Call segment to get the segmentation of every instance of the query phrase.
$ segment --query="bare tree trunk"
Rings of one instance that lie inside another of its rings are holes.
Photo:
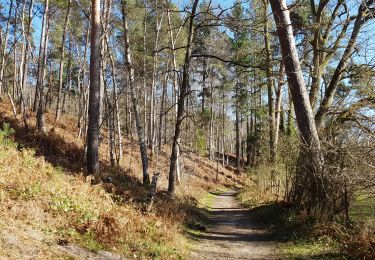
[[[39,51],[38,66],[38,76],[36,84],[37,84],[36,91],[38,90],[38,98],[37,121],[37,129],[43,132],[46,132],[45,122],[44,109],[45,102],[44,101],[44,83],[46,67],[47,51],[48,42],[49,20],[49,0],[45,0],[45,8],[43,17],[43,21],[41,37],[41,42]]]
[[[266,68],[267,82],[268,104],[268,110],[269,132],[269,137],[270,157],[270,161],[273,165],[276,161],[276,146],[275,139],[276,141],[275,132],[275,115],[274,92],[273,94],[274,86],[274,82],[272,74],[271,60],[272,58],[270,42],[269,36],[268,21],[267,17],[268,13],[267,11],[268,5],[268,0],[264,0],[263,3],[264,12],[263,14],[265,19],[264,22],[264,26],[263,30],[264,36],[264,41],[266,53]]]
[[[224,168],[225,164],[225,93],[223,89],[222,91],[222,165]]]
[[[114,127],[117,126],[118,140],[118,148],[117,165],[122,159],[123,150],[122,145],[122,135],[120,117],[120,112],[118,102],[119,104],[119,97],[117,91],[117,87],[116,74],[115,65],[112,52],[110,50],[109,52],[109,56],[111,64],[112,74],[113,90],[114,110],[116,121],[116,125],[115,123]],[[108,38],[107,40],[107,46],[108,44]]]
[[[4,76],[6,57],[7,47],[8,43],[9,31],[9,27],[11,19],[11,15],[13,8],[13,0],[11,0],[8,14],[8,19],[6,25],[5,35],[4,40],[2,52],[2,56],[0,74],[0,94],[4,93],[3,92],[4,84]]]
[[[314,120],[313,113],[302,73],[294,38],[288,9],[285,0],[270,0],[273,13],[277,27],[277,31],[279,39],[288,82],[296,114],[296,118],[302,144],[297,167],[296,179],[293,190],[294,195],[292,200],[300,205],[304,202],[306,207],[311,210],[321,207],[327,202],[327,194],[324,186],[325,179],[321,170],[320,142]]]
[[[99,174],[99,133],[100,93],[100,39],[101,35],[100,30],[100,0],[92,0],[91,27],[90,70],[90,90],[89,95],[88,118],[87,141],[87,174]]]
[[[61,108],[60,106],[62,89],[63,85],[63,71],[64,67],[65,49],[65,44],[69,23],[70,13],[72,0],[68,0],[68,7],[65,18],[63,35],[62,37],[60,54],[59,75],[59,81],[58,92],[56,110],[56,115],[55,113],[56,120],[59,120],[61,115]]]
[[[306,87],[302,73],[294,38],[288,9],[285,0],[270,0],[271,5],[276,23],[282,54],[288,81],[296,114],[297,123],[301,134],[302,141],[310,147],[319,148],[320,144],[309,99],[307,92]]]
[[[156,15],[156,25],[155,32],[156,30],[155,38],[153,54],[152,78],[151,88],[150,103],[150,108],[149,129],[149,139],[148,137],[149,146],[151,150],[151,157],[154,152],[155,148],[156,136],[156,126],[155,128],[156,123],[155,102],[155,91],[157,79],[157,74],[158,54],[157,52],[159,44],[159,39],[160,31],[164,15],[164,13],[163,12],[159,21],[159,17],[157,8],[157,0],[155,1]]]
[[[137,129],[138,139],[140,150],[142,162],[143,174],[143,185],[149,185],[150,181],[148,171],[148,161],[147,150],[145,142],[145,136],[144,129],[142,125],[141,118],[138,106],[138,101],[136,95],[135,83],[134,74],[134,70],[132,64],[130,49],[129,31],[128,27],[126,9],[126,1],[122,0],[122,9],[123,21],[124,33],[125,49],[126,65],[128,72],[130,91],[131,98],[133,107],[133,111],[136,125]]]
[[[212,82],[210,82],[210,112],[209,129],[209,157],[211,161],[214,158],[213,153],[213,132],[214,118],[214,114],[213,110],[214,108],[213,91]]]
[[[166,73],[165,78],[163,83],[161,100],[159,118],[158,144],[158,148],[160,151],[162,144],[162,133],[163,119],[163,117],[165,122],[167,117],[166,115],[164,109],[165,111],[165,106],[166,100],[165,98],[167,90],[168,81],[169,77],[169,73]],[[168,71],[168,67],[167,65],[167,69]]]
[[[194,30],[194,19],[196,12],[197,7],[199,0],[194,0],[191,13],[188,30],[188,37],[186,47],[184,63],[182,79],[177,109],[178,109],[177,114],[175,128],[175,132],[173,140],[171,156],[170,161],[171,161],[170,166],[169,175],[168,192],[172,195],[175,191],[175,177],[176,161],[178,157],[179,149],[178,149],[181,132],[181,128],[182,122],[184,118],[185,108],[185,99],[188,93],[189,83],[190,62],[192,42],[193,38]]]
[[[291,137],[293,125],[293,120],[292,115],[294,111],[293,107],[293,103],[290,92],[290,88],[288,91],[288,112],[287,125],[286,134]]]
[[[143,35],[143,111],[143,124],[145,137],[146,139],[148,135],[147,130],[148,130],[147,123],[147,103],[148,97],[147,88],[146,73],[146,69],[147,63],[146,65],[147,47],[146,43],[147,33],[147,1],[145,0],[144,3],[144,18],[143,23],[144,28]],[[146,143],[149,141],[145,139]]]
[[[167,10],[168,24],[169,36],[171,51],[172,61],[173,81],[172,80],[173,88],[173,93],[174,97],[172,101],[174,103],[175,111],[174,116],[175,114],[175,118],[177,118],[178,108],[177,104],[178,104],[179,91],[178,78],[176,60],[175,43],[177,36],[177,34],[174,38],[172,27],[170,14],[170,10],[168,8]],[[175,170],[176,174],[176,183],[179,184],[181,179],[180,172],[180,163],[179,165],[180,155],[179,146],[176,147],[177,151],[176,166]],[[181,140],[177,140],[178,144]]]
[[[280,63],[280,69],[279,73],[278,86],[276,92],[276,98],[275,107],[276,109],[275,114],[276,119],[275,128],[275,152],[277,155],[277,150],[279,138],[280,126],[280,122],[282,111],[281,107],[282,99],[281,101],[282,88],[284,84],[284,78],[283,80],[284,74],[284,67],[282,63]]]
[[[17,27],[18,25],[18,17],[17,15],[19,8],[20,1],[16,1],[15,12],[13,26],[13,64],[14,68],[13,83],[13,87],[12,96],[14,100],[18,101],[19,93],[18,85],[19,86],[20,86],[17,61],[18,39],[17,33],[18,29]]]
[[[84,49],[84,53],[82,62],[80,68],[81,71],[82,69],[82,81],[80,85],[81,86],[81,90],[80,94],[81,96],[80,101],[80,105],[81,109],[78,120],[78,127],[79,129],[78,138],[80,138],[82,134],[83,130],[86,130],[87,108],[87,96],[86,75],[86,70],[87,52],[89,40],[90,32],[90,26],[87,26]]]
[[[26,88],[27,83],[28,71],[28,62],[30,46],[31,31],[31,27],[33,8],[33,4],[34,4],[33,0],[31,0],[29,6],[28,15],[27,32],[25,29],[24,19],[22,19],[22,28],[24,41],[23,48],[22,53],[23,51],[22,60],[22,66],[20,66],[21,82],[22,88],[21,86],[20,100],[20,104],[24,125],[27,129],[28,127],[28,118],[27,114],[26,103],[24,99],[24,95],[22,90]],[[24,6],[26,5],[26,1],[24,1]],[[23,17],[24,15],[24,9],[23,11]],[[21,72],[22,69],[22,74]]]
[[[235,138],[236,146],[235,144],[236,154],[236,169],[237,173],[240,173],[241,169],[241,143],[240,124],[240,118],[241,120],[239,104],[238,99],[238,85],[239,83],[237,81],[236,86],[236,96],[235,115]]]

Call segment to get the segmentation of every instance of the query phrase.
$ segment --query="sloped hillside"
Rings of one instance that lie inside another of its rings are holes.
[[[123,160],[120,167],[110,168],[105,141],[101,147],[101,160],[103,181],[92,183],[91,178],[84,178],[83,141],[77,138],[78,133],[75,128],[76,118],[67,116],[55,123],[51,114],[47,113],[47,124],[49,128],[46,134],[35,132],[33,120],[28,130],[23,127],[20,118],[13,117],[11,106],[2,99],[0,110],[0,188],[0,256],[13,259],[28,258],[51,259],[71,257],[80,258],[116,259],[122,256],[138,258],[174,258],[184,255],[188,250],[188,244],[182,233],[184,225],[192,221],[199,206],[199,200],[207,190],[223,186],[237,186],[242,184],[242,178],[214,162],[193,153],[183,155],[182,182],[175,197],[171,199],[165,191],[167,180],[168,158],[169,152],[167,147],[154,156],[151,165],[151,172],[156,171],[161,173],[155,205],[151,212],[145,212],[145,202],[148,192],[140,183],[141,171],[140,160],[136,143],[125,140]]]

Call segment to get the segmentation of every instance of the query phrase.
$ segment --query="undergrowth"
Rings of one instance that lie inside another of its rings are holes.
[[[117,252],[127,255],[137,255],[141,257],[179,257],[184,252],[183,239],[177,231],[178,227],[153,214],[142,214],[135,205],[121,204],[116,204],[111,197],[100,184],[92,186],[83,176],[69,176],[44,161],[43,157],[35,157],[34,151],[26,149],[16,150],[17,145],[7,138],[11,132],[5,124],[0,135],[5,138],[0,142],[0,173],[1,209],[0,218],[9,219],[15,218],[31,224],[35,228],[40,228],[55,236],[56,241],[61,244],[73,242],[91,250],[96,251],[115,248]],[[26,204],[32,200],[33,208],[28,208]]]
[[[47,124],[52,127],[45,134],[39,133],[34,129],[35,122],[31,119],[29,129],[23,128],[20,118],[15,118],[6,111],[12,111],[4,102],[0,108],[0,124],[3,123],[0,133],[0,224],[5,223],[3,232],[13,233],[19,237],[29,238],[10,250],[8,241],[0,239],[0,252],[7,252],[6,257],[22,257],[33,252],[41,259],[52,259],[56,256],[70,256],[58,251],[58,246],[76,244],[93,252],[104,250],[109,251],[132,258],[149,258],[172,259],[185,258],[190,246],[183,233],[186,226],[195,222],[199,215],[199,201],[204,195],[206,191],[221,186],[233,186],[242,180],[223,167],[219,167],[217,179],[217,164],[192,153],[185,154],[182,163],[183,178],[175,196],[171,197],[164,191],[166,187],[169,151],[160,151],[156,169],[152,160],[150,162],[150,172],[157,170],[162,173],[154,206],[151,212],[144,212],[147,190],[141,184],[141,164],[136,145],[124,139],[124,157],[119,167],[110,167],[107,155],[108,144],[102,142],[100,150],[102,171],[100,176],[111,180],[107,182],[99,181],[92,185],[92,178],[84,177],[83,141],[76,138],[75,119],[65,115],[59,122],[54,122],[52,113],[46,112]],[[23,226],[42,233],[41,242],[24,234]]]
[[[251,178],[238,195],[239,202],[244,206],[251,209],[250,216],[254,222],[272,231],[276,239],[282,242],[280,245],[280,252],[285,258],[300,259],[375,259],[375,227],[374,222],[370,219],[357,219],[350,222],[345,221],[340,216],[331,222],[319,222],[314,218],[309,216],[305,212],[297,211],[292,205],[281,200],[269,191],[260,190],[256,176],[252,175]],[[361,215],[365,215],[367,211],[367,207],[364,213],[356,212],[356,216]],[[269,172],[266,166],[260,170]],[[262,171],[257,173],[261,175]]]

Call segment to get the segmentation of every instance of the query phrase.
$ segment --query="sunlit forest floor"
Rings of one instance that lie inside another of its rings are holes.
[[[36,133],[33,113],[30,118],[30,129],[24,129],[21,118],[13,116],[11,105],[1,99],[0,115],[0,258],[15,259],[31,258],[36,259],[76,258],[83,259],[157,258],[164,259],[189,258],[196,245],[191,236],[202,235],[215,198],[228,188],[242,187],[238,199],[242,206],[247,208],[251,225],[255,224],[273,233],[278,244],[277,255],[293,259],[367,259],[374,249],[375,200],[361,193],[350,209],[352,220],[349,224],[339,219],[333,224],[325,225],[293,213],[290,206],[267,195],[258,189],[251,174],[249,179],[244,173],[237,175],[230,166],[224,167],[217,163],[185,149],[182,159],[182,179],[175,196],[171,198],[166,192],[170,150],[167,145],[151,157],[150,174],[161,172],[154,206],[149,213],[146,209],[146,201],[149,191],[141,183],[141,163],[137,142],[124,138],[124,156],[119,167],[111,167],[109,158],[107,134],[104,130],[100,153],[101,163],[101,181],[85,177],[84,146],[83,139],[78,138],[77,119],[66,114],[58,123],[51,112],[46,114],[48,134]],[[265,197],[259,199],[259,193]]]
[[[241,176],[234,174],[232,170],[191,152],[184,153],[182,161],[182,180],[175,197],[171,198],[166,192],[169,154],[168,147],[164,147],[151,161],[150,173],[157,171],[161,173],[156,199],[151,213],[145,210],[147,196],[149,191],[141,185],[141,164],[137,144],[128,140],[124,140],[124,158],[119,167],[111,167],[108,156],[108,147],[104,138],[101,148],[101,176],[104,181],[97,181],[92,185],[92,178],[85,178],[84,171],[83,141],[77,138],[76,117],[64,116],[59,122],[55,122],[52,113],[46,113],[47,134],[37,133],[34,128],[35,123],[30,116],[30,129],[24,129],[21,118],[13,116],[10,104],[2,99],[0,109],[0,174],[0,256],[13,259],[35,258],[39,259],[74,258],[84,258],[97,257],[107,259],[117,259],[121,256],[136,258],[176,258],[186,256],[191,246],[184,233],[187,226],[194,226],[201,207],[199,201],[211,190],[221,187],[237,187],[243,185],[244,180]]]

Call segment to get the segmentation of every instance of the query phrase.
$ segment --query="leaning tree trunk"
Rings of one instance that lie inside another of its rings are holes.
[[[100,18],[100,0],[92,0],[91,28],[90,69],[90,89],[89,94],[88,117],[87,142],[87,174],[99,174],[99,154],[98,150],[99,146],[99,130],[100,88]]]
[[[126,6],[126,2],[122,0],[122,14],[124,31],[125,51],[124,49],[125,55],[125,61],[128,72],[130,92],[131,97],[134,116],[135,121],[137,130],[139,146],[140,146],[140,150],[142,162],[143,174],[143,185],[149,185],[150,181],[148,171],[148,162],[147,149],[145,141],[145,135],[138,106],[138,101],[136,95],[134,72],[134,69],[132,63],[130,49],[129,30],[127,21]]]
[[[172,149],[170,161],[169,179],[168,192],[172,195],[175,191],[175,172],[179,150],[179,143],[181,132],[181,128],[182,122],[184,118],[185,103],[185,99],[188,93],[189,83],[190,61],[193,36],[194,32],[193,33],[194,18],[199,0],[195,0],[192,9],[190,17],[187,42],[183,70],[182,81],[180,89],[180,93],[177,106],[177,114],[175,128],[175,132],[172,145]]]
[[[271,5],[277,28],[282,54],[283,61],[293,102],[295,108],[296,118],[301,140],[301,147],[296,176],[296,179],[293,190],[293,201],[300,205],[304,203],[308,210],[314,210],[321,211],[323,206],[328,202],[325,186],[325,181],[320,168],[321,161],[320,154],[320,143],[308,94],[302,73],[294,38],[288,9],[285,0],[270,0]]]

